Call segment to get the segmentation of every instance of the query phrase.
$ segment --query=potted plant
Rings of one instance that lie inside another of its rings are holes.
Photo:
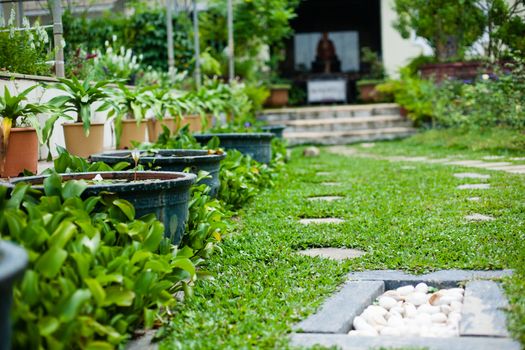
[[[361,101],[369,103],[372,102],[378,102],[382,100],[381,94],[377,91],[376,86],[384,82],[385,76],[384,66],[378,56],[378,54],[367,47],[363,47],[361,51],[361,61],[368,66],[368,74],[364,75],[363,78],[357,81],[356,85],[359,92],[359,97]]]
[[[28,263],[28,255],[25,250],[12,243],[5,241],[0,241],[0,348],[5,349],[11,349],[11,333],[12,325],[10,319],[11,307],[13,296],[13,292],[12,291],[14,282],[21,277]]]
[[[119,83],[116,89],[109,90],[110,97],[99,109],[104,110],[109,109],[108,118],[113,118],[116,146],[119,149],[128,149],[133,148],[132,141],[142,142],[146,141],[146,135],[147,123],[145,119],[146,113],[150,106],[151,99],[147,96],[151,91],[150,87],[139,87],[131,89],[124,85],[124,83]]]
[[[270,94],[265,103],[266,107],[272,107],[276,108],[283,107],[287,106],[289,101],[289,92],[291,88],[291,84],[287,83],[274,83],[269,85]]]
[[[103,192],[112,193],[119,198],[129,201],[135,209],[123,205],[123,210],[131,211],[128,216],[135,217],[140,217],[153,213],[164,225],[164,234],[175,244],[179,243],[183,235],[187,217],[191,185],[195,182],[196,176],[190,173],[173,172],[139,171],[86,172],[59,174],[50,174],[12,179],[9,186],[13,188],[16,183],[26,182],[36,189],[43,190],[47,180],[52,182],[74,180],[82,181],[80,188],[85,188],[80,197],[85,198],[98,195]],[[134,164],[138,164],[139,156],[138,152],[134,154]]]
[[[28,94],[38,85],[34,85],[17,95],[11,95],[7,87],[4,87],[4,93],[0,97],[0,117],[2,118],[0,139],[0,177],[7,177],[17,176],[27,170],[33,173],[37,173],[39,139],[42,135],[37,115],[45,112],[49,110],[48,105],[26,103]]]
[[[179,96],[174,96],[169,88],[157,87],[147,96],[149,98],[151,110],[153,113],[153,118],[148,118],[148,136],[150,142],[156,142],[158,138],[163,131],[163,126],[165,126],[172,132],[177,131],[177,121],[179,121],[183,108],[186,108]]]
[[[71,79],[64,79],[60,78],[58,83],[51,86],[63,91],[67,94],[66,95],[58,96],[49,101],[50,104],[61,110],[63,116],[70,118],[66,113],[71,112],[76,113],[76,123],[63,123],[65,143],[69,152],[75,155],[86,157],[91,154],[101,152],[104,144],[104,123],[92,123],[91,120],[93,116],[92,106],[95,102],[102,101],[108,97],[107,93],[103,89],[110,81],[104,80],[93,84],[87,79],[81,82],[75,77]]]

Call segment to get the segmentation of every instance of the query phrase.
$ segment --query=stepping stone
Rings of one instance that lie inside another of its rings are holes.
[[[321,185],[330,186],[337,186],[341,184],[342,183],[336,182],[322,182]]]
[[[457,189],[488,189],[490,188],[490,184],[465,184],[457,186]]]
[[[405,170],[412,170],[417,168],[413,166],[403,166],[401,167],[400,168],[400,169]]]
[[[318,172],[317,171],[316,176],[328,176],[333,174],[329,172],[328,172]]]
[[[341,196],[314,196],[316,197],[310,197],[306,199],[309,201],[334,201],[344,198]]]
[[[512,157],[514,158],[510,158],[510,160],[515,161],[525,161],[525,157]]]
[[[466,199],[469,201],[480,201],[480,197],[470,197]]]
[[[482,166],[487,165],[491,163],[489,163],[477,160],[461,160],[457,161],[454,161],[446,163],[448,165],[453,165],[469,167],[484,167]]]
[[[325,248],[315,248],[304,250],[299,251],[298,253],[306,256],[327,258],[342,261],[348,259],[354,259],[359,257],[365,254],[365,252],[360,250],[343,248],[334,248],[329,247]]]
[[[481,164],[475,165],[470,165],[473,167],[487,169],[497,170],[497,168],[504,167],[511,165],[513,165],[512,163],[508,162],[482,162]]]
[[[474,221],[478,222],[483,221],[493,221],[494,219],[493,217],[476,213],[474,214],[473,214],[465,216],[465,219],[469,221]]]
[[[344,220],[337,218],[306,218],[298,220],[300,221],[298,222],[305,225],[314,224],[339,224],[344,222]]]
[[[457,178],[463,178],[480,179],[486,179],[490,178],[490,175],[474,173],[457,173],[453,175],[453,176]]]
[[[521,172],[525,171],[525,165],[508,165],[510,166],[505,166],[490,168],[493,170],[499,170],[507,172]]]
[[[493,160],[506,158],[503,156],[496,156],[492,155],[494,156],[486,156],[482,157],[482,159],[487,160]]]
[[[364,148],[370,148],[375,147],[375,143],[361,143],[360,146]]]

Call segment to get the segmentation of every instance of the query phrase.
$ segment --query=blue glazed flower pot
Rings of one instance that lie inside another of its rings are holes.
[[[28,263],[28,256],[25,250],[14,244],[6,241],[0,241],[0,349],[11,349],[11,340],[12,326],[10,321],[10,317],[13,294],[13,285],[16,280],[21,277]]]
[[[210,187],[210,195],[215,197],[218,192],[220,185],[219,175],[220,165],[220,161],[226,157],[226,154],[210,154],[205,150],[166,149],[153,152],[147,151],[141,151],[139,162],[146,169],[153,169],[163,171],[168,171],[181,172],[188,167],[193,174],[197,174],[201,170],[209,173],[212,178],[207,178],[201,181]],[[91,155],[91,161],[101,161],[112,166],[120,162],[128,162],[130,165],[128,169],[134,167],[134,162],[131,156],[131,151],[115,151],[111,152],[107,152]]]
[[[188,215],[188,208],[190,197],[190,188],[196,179],[196,175],[190,173],[146,171],[139,172],[125,171],[117,172],[92,172],[65,174],[61,174],[63,181],[74,180],[83,180],[90,181],[87,188],[81,196],[86,197],[95,196],[103,192],[111,192],[134,205],[137,218],[152,213],[156,214],[157,218],[165,225],[165,235],[175,244],[180,243]],[[22,182],[33,184],[36,189],[43,190],[43,181],[48,175],[36,176],[12,179],[11,184]],[[100,174],[105,181],[101,182],[90,182],[97,174]]]
[[[283,125],[280,124],[276,125],[270,125],[262,126],[261,129],[265,132],[269,132],[274,134],[276,138],[282,139],[283,137],[283,132],[286,127],[286,125]]]
[[[271,148],[271,141],[274,136],[272,133],[218,133],[216,134],[194,134],[194,136],[198,142],[204,145],[211,140],[213,136],[217,136],[220,140],[220,147],[226,150],[235,149],[261,163],[269,163],[272,157]]]

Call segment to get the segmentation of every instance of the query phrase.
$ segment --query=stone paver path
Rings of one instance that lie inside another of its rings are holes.
[[[470,197],[466,199],[469,201],[480,201],[481,198],[479,197]]]
[[[328,186],[338,186],[341,184],[338,182],[322,182],[321,185]]]
[[[316,196],[314,197],[310,197],[306,199],[309,201],[334,201],[339,200],[343,198],[342,196]]]
[[[365,254],[365,252],[358,250],[354,249],[340,248],[326,247],[328,248],[313,248],[299,251],[298,253],[304,255],[312,257],[319,257],[332,259],[342,261],[348,259],[352,259],[357,258]]]
[[[467,189],[467,190],[474,189],[488,189],[490,188],[490,184],[465,184],[457,186],[457,189],[462,189],[460,190]]]
[[[339,224],[344,222],[344,220],[337,218],[305,218],[299,220],[299,223],[307,225],[312,224]]]
[[[464,179],[462,178],[477,179],[489,179],[490,177],[490,175],[474,173],[457,173],[453,175],[454,177]]]
[[[349,156],[356,156],[368,158],[372,158],[382,160],[386,160],[394,162],[418,162],[432,164],[439,164],[460,166],[477,168],[495,171],[502,171],[515,174],[525,174],[525,164],[516,164],[509,162],[494,162],[489,160],[501,159],[501,156],[489,156],[483,157],[484,160],[456,160],[448,158],[433,158],[418,156],[382,156],[374,154],[360,152],[353,148],[350,148],[346,146],[334,146],[327,148],[327,151],[331,153]],[[509,158],[514,161],[524,161],[525,157]]]
[[[465,219],[469,221],[479,221],[477,222],[484,221],[493,221],[494,219],[493,217],[481,214],[476,213],[474,214],[473,214],[465,216]]]

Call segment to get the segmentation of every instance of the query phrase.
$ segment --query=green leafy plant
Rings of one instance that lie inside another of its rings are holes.
[[[49,75],[50,71],[50,67],[46,62],[50,57],[48,48],[49,40],[47,32],[36,21],[32,28],[27,18],[23,17],[23,27],[19,31],[15,23],[16,17],[15,9],[12,9],[7,25],[5,25],[3,17],[0,17],[0,70],[4,70],[15,73],[38,75]]]
[[[173,294],[178,291],[188,291],[195,276],[195,266],[190,260],[191,252],[187,249],[175,250],[163,236],[164,227],[152,214],[139,219],[134,219],[135,211],[131,204],[109,194],[81,199],[80,196],[87,185],[81,181],[70,181],[63,183],[59,175],[53,174],[44,181],[44,193],[33,190],[25,183],[18,184],[8,196],[6,187],[0,187],[0,219],[1,237],[16,242],[28,250],[30,259],[29,266],[22,281],[15,287],[13,315],[15,336],[13,340],[15,348],[52,348],[56,349],[87,348],[112,349],[123,343],[137,327],[149,328],[165,320],[177,302]]]
[[[361,51],[361,61],[368,65],[368,74],[364,75],[362,80],[358,81],[358,83],[365,81],[369,82],[372,81],[376,82],[384,80],[385,76],[385,72],[384,67],[377,53],[373,51],[368,47],[363,47]]]
[[[92,114],[91,105],[98,101],[102,101],[108,97],[107,93],[102,88],[111,82],[106,80],[99,81],[94,84],[89,80],[87,79],[81,82],[75,77],[71,79],[58,78],[59,82],[51,86],[66,93],[66,95],[57,96],[49,101],[50,104],[62,111],[62,115],[68,117],[66,113],[68,112],[72,112],[76,114],[76,123],[83,123],[83,129],[86,136],[88,136],[91,123]]]

